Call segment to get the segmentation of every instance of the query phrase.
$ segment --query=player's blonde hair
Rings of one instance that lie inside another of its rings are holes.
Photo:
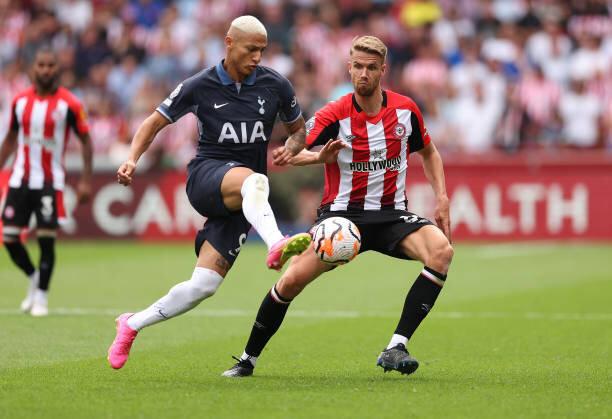
[[[230,32],[234,28],[246,33],[251,34],[255,34],[262,35],[267,37],[267,31],[265,27],[260,20],[253,16],[249,15],[244,15],[236,18],[232,21],[230,27]]]
[[[353,39],[350,51],[350,55],[352,56],[355,50],[372,54],[379,55],[384,63],[386,58],[387,52],[387,48],[385,44],[378,38],[374,36],[367,35],[363,36],[358,36]]]

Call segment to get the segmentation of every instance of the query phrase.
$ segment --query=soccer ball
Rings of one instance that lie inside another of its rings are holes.
[[[341,217],[332,217],[324,220],[316,226],[312,234],[315,253],[323,262],[334,265],[339,265],[347,263],[353,259],[359,252],[361,241],[360,233],[356,225],[348,219]]]

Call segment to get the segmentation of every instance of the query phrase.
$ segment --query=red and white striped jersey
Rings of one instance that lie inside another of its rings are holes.
[[[324,144],[333,139],[340,138],[351,146],[340,151],[337,162],[325,165],[325,188],[321,207],[332,211],[392,209],[397,210],[407,210],[405,189],[407,169],[407,160],[410,153],[421,149],[429,144],[431,140],[424,126],[422,115],[417,106],[410,98],[388,90],[383,92],[383,101],[382,108],[376,116],[367,116],[359,106],[352,93],[344,96],[337,101],[329,103],[315,114],[306,124],[307,136],[306,140],[307,148]]]
[[[62,191],[65,184],[65,171],[63,165],[64,154],[69,136],[69,127],[81,135],[87,134],[89,130],[84,109],[79,100],[67,89],[59,87],[54,94],[42,97],[37,94],[33,86],[15,96],[12,106],[10,129],[18,131],[18,149],[9,181],[10,188],[18,188],[25,183],[31,189],[42,189],[44,184],[51,184],[55,190]]]

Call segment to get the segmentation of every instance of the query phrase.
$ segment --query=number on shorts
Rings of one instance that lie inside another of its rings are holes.
[[[42,205],[41,212],[42,216],[46,219],[50,219],[52,217],[53,213],[53,198],[50,196],[43,196],[41,199],[41,207]]]

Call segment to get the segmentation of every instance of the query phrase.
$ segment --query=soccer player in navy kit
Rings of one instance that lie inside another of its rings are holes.
[[[198,233],[195,242],[197,262],[191,279],[174,286],[168,294],[143,311],[134,314],[126,312],[117,318],[117,335],[108,352],[108,359],[113,369],[121,368],[127,361],[132,344],[139,330],[190,310],[215,293],[234,262],[252,225],[268,246],[267,266],[278,271],[290,257],[301,253],[308,248],[311,238],[307,232],[284,238],[279,231],[271,208],[268,202],[269,188],[266,172],[268,142],[278,113],[290,133],[284,149],[291,156],[301,152],[305,143],[305,123],[292,86],[288,80],[273,70],[258,65],[267,44],[266,29],[254,16],[241,16],[233,21],[225,38],[226,58],[216,66],[204,70],[181,83],[143,123],[134,136],[129,159],[117,170],[118,182],[126,186],[131,183],[138,160],[162,128],[190,112],[197,116],[200,138],[196,157],[188,164],[187,194],[192,206],[208,220]]]

